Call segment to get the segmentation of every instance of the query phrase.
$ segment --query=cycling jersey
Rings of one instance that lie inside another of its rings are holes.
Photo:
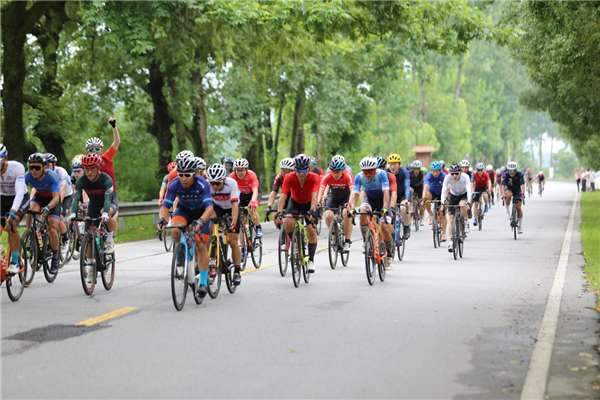
[[[31,172],[27,172],[25,175],[25,183],[31,186],[36,189],[36,195],[42,197],[52,197],[52,193],[56,192],[60,192],[59,181],[58,174],[51,170],[47,169],[44,176],[42,180],[35,179],[31,174]]]
[[[297,203],[302,204],[310,203],[312,200],[312,193],[318,193],[321,177],[317,174],[309,172],[303,186],[301,186],[296,173],[291,173],[286,176],[283,183],[281,193],[286,195],[292,199]]]
[[[446,194],[449,186],[450,192],[453,196],[464,196],[465,192],[467,195],[467,199],[471,199],[471,188],[469,176],[465,173],[461,173],[460,180],[454,180],[451,175],[446,175],[443,181],[442,193],[441,194],[443,203],[446,199]]]
[[[320,187],[324,189],[328,186],[330,187],[329,196],[337,198],[347,198],[350,193],[350,189],[353,185],[353,178],[351,174],[347,171],[343,171],[342,175],[340,179],[335,179],[332,173],[328,172],[323,178],[321,182]]]
[[[246,174],[244,178],[240,179],[236,176],[235,171],[231,173],[229,177],[235,180],[238,186],[239,191],[243,194],[250,194],[254,188],[259,188],[259,182],[256,174],[252,170],[248,169]]]
[[[410,198],[410,179],[408,171],[404,167],[400,167],[395,176],[398,188],[398,201],[402,201],[402,200]],[[390,169],[388,167],[386,172],[391,173]]]
[[[323,169],[322,169],[318,167],[314,167],[313,171],[310,171],[321,176],[324,176],[324,172]]]
[[[492,186],[494,186],[496,177],[495,176],[495,172],[490,172],[492,173],[488,173],[488,175],[490,179]]]
[[[397,182],[395,177],[394,174],[391,173],[387,173],[388,178],[389,182],[390,189],[390,193],[393,192],[397,192]]]
[[[533,179],[533,173],[529,172],[528,174],[527,171],[524,175],[524,179],[527,181],[532,181]]]
[[[192,185],[187,188],[183,187],[178,177],[172,180],[167,191],[166,197],[163,203],[163,207],[170,208],[177,197],[179,197],[179,204],[190,210],[197,210],[212,206],[212,198],[208,182],[203,178],[199,176],[196,176]]]
[[[502,183],[505,187],[505,190],[508,189],[514,194],[521,194],[521,185],[524,185],[524,178],[522,173],[517,171],[514,177],[510,177],[509,173],[507,170],[503,175]]]
[[[114,172],[113,159],[117,152],[118,151],[111,146],[102,156],[102,163],[100,167],[101,172],[103,172],[109,175],[113,182],[114,187],[114,191],[116,194],[117,190],[116,181]]]
[[[72,195],[73,191],[70,180],[70,177],[68,173],[64,168],[57,166],[55,166],[54,171],[58,174],[59,178],[59,187],[64,185],[66,187],[64,196],[65,198]]]
[[[422,188],[423,184],[423,172],[420,170],[418,170],[418,173],[415,177],[415,175],[412,169],[409,174],[410,178],[410,187],[414,189],[421,188]]]
[[[24,198],[27,193],[27,187],[25,181],[25,169],[23,165],[16,161],[6,161],[6,170],[0,177],[0,195],[4,197],[13,197],[11,209],[19,210]]]
[[[442,171],[436,179],[430,171],[427,175],[424,180],[424,184],[429,186],[429,190],[432,194],[437,195],[441,195],[443,184],[444,179],[447,174]]]
[[[111,206],[114,189],[114,183],[108,174],[104,173],[100,173],[100,175],[96,181],[92,181],[85,175],[78,179],[76,183],[76,190],[71,207],[71,213],[76,213],[77,211],[78,205],[82,198],[82,190],[85,191],[89,198],[88,211],[87,215],[93,218],[97,218],[103,208],[107,213]]]
[[[161,188],[166,188],[168,186],[169,180],[169,174],[166,174],[163,179],[161,184]]]
[[[223,182],[222,188],[217,192],[215,192],[214,188],[211,184],[210,190],[212,197],[213,204],[224,210],[231,209],[233,203],[239,202],[239,192],[238,188],[237,183],[234,179],[227,177]]]
[[[281,187],[283,183],[284,178],[285,178],[283,174],[281,173],[279,173],[274,179],[272,187],[272,191],[274,192],[278,192]]]
[[[366,179],[362,171],[356,175],[354,183],[354,191],[357,193],[363,190],[368,197],[377,198],[383,197],[383,190],[390,190],[389,181],[388,177],[387,172],[379,169],[377,169],[374,176],[371,180]]]
[[[487,172],[483,172],[480,177],[477,172],[473,174],[472,181],[473,182],[475,187],[475,191],[481,192],[486,191],[487,191],[488,187],[488,182],[490,182],[490,178]]]
[[[544,174],[538,174],[538,181],[542,181],[546,179],[545,178]]]

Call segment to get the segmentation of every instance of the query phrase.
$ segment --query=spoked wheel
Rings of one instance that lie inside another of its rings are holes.
[[[184,307],[188,289],[188,284],[187,282],[188,274],[186,262],[185,246],[181,243],[177,243],[175,246],[172,260],[171,277],[171,285],[173,302],[177,311],[181,311]]]
[[[305,283],[307,284],[309,283],[310,275],[311,275],[309,271],[308,270],[308,262],[305,262],[302,267],[303,278]],[[303,242],[305,243],[307,242],[306,237],[303,237]],[[308,250],[306,249],[308,248],[304,247],[305,250]]]
[[[385,279],[386,272],[385,267],[385,263],[387,259],[387,258],[383,257],[378,265],[378,268],[379,278],[382,283]],[[382,240],[380,240],[379,245],[380,253],[385,253],[385,242]]]
[[[262,261],[262,239],[256,237],[256,234],[254,230],[252,230],[251,239],[251,243],[253,244],[253,248],[251,254],[253,264],[256,269],[260,268]]]
[[[62,264],[65,265],[71,260],[75,250],[76,246],[77,238],[77,234],[76,229],[74,224],[68,224],[67,227],[68,245],[64,260]],[[61,255],[61,261],[62,259],[62,253]]]
[[[458,242],[460,233],[460,229],[458,227],[457,217],[455,216],[454,224],[453,228],[452,247],[453,256],[456,261],[458,258]]]
[[[35,275],[36,269],[38,262],[38,249],[37,242],[35,234],[32,230],[27,230],[24,234],[21,239],[21,248],[23,253],[23,257],[28,268],[25,270],[24,281],[24,286],[28,288],[31,284]]]
[[[282,277],[286,276],[288,265],[288,236],[283,225],[280,229],[278,251],[279,270]]]
[[[83,289],[86,295],[91,295],[95,289],[96,281],[96,250],[94,244],[93,237],[89,234],[85,234],[82,239],[80,250],[80,275]],[[87,259],[92,264],[85,264]],[[87,254],[91,256],[88,258]]]
[[[345,268],[348,264],[349,258],[349,251],[344,251],[343,247],[341,247],[341,258],[342,264]],[[345,240],[346,238],[343,232],[343,228],[342,227],[342,232],[340,236],[340,242],[345,243]]]
[[[25,286],[25,278],[27,274],[28,265],[28,261],[24,253],[25,253],[21,242],[21,250],[19,256],[20,268],[19,273],[13,275],[7,276],[6,286],[7,288],[7,293],[11,301],[15,302],[19,300],[24,290]]]
[[[235,286],[233,282],[233,278],[235,270],[233,264],[229,263],[227,263],[221,268],[224,268],[225,278],[227,288],[230,293],[230,294],[234,294],[236,290],[237,286]]]
[[[322,208],[319,208],[319,221],[316,227],[316,231],[317,235],[320,235],[321,231],[322,221],[322,212],[323,214]]]
[[[367,279],[369,284],[373,286],[375,279],[375,271],[377,267],[375,259],[374,250],[374,243],[371,231],[367,231],[367,235],[365,251],[365,263]]]
[[[464,232],[465,230],[463,221],[461,221],[461,223],[459,227],[460,231],[459,238],[458,247],[459,253],[459,257],[462,258],[463,257],[464,241],[465,236]]]
[[[440,246],[440,244],[438,241],[438,222],[436,214],[434,214],[432,228],[433,236],[433,240],[434,248],[436,248]]]
[[[337,240],[338,234],[337,230],[338,230],[337,224],[334,220],[331,225],[328,236],[328,252],[330,265],[331,269],[335,269],[336,267],[338,256],[338,247]]]
[[[222,276],[222,269],[224,265],[221,260],[222,260],[222,254],[216,254],[216,241],[215,236],[211,236],[207,244],[208,254],[212,257],[216,257],[216,263],[215,268],[216,272],[216,276],[211,277],[209,273],[207,280],[208,285],[207,287],[209,296],[213,299],[217,298],[219,293],[221,284]],[[222,241],[221,244],[222,247]]]
[[[241,229],[241,231],[239,235],[239,245],[241,253],[242,258],[241,261],[240,269],[241,271],[245,270],[247,261],[248,259],[248,253],[246,232],[246,228],[245,224],[242,224]]]
[[[116,261],[114,253],[112,254],[103,254],[104,262],[104,269],[101,273],[101,280],[106,291],[111,290],[114,282],[116,266]]]
[[[481,205],[480,203],[478,210],[478,230],[480,231],[482,230],[482,226],[483,222],[482,222],[484,217],[484,213],[481,209]]]
[[[295,230],[292,235],[291,251],[292,274],[294,286],[297,287],[299,286],[302,272],[302,261],[303,263],[301,252],[301,239],[299,233]]]
[[[45,278],[48,283],[53,283],[57,277],[57,273],[51,273],[50,268],[51,268],[52,256],[48,256],[43,264],[43,269]],[[51,254],[51,250],[49,240],[49,235],[47,231],[43,238],[43,240],[45,251],[44,253],[48,255]],[[59,260],[59,266],[60,264],[60,259]],[[60,258],[60,254],[59,257]]]
[[[162,235],[162,239],[166,252],[170,252],[173,248],[174,242],[171,230],[163,230]]]

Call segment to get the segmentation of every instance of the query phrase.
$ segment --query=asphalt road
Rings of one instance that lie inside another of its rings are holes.
[[[327,229],[323,229],[316,258],[317,271],[308,283],[294,289],[290,273],[282,279],[277,268],[276,231],[267,223],[263,267],[255,271],[250,263],[234,296],[223,286],[219,297],[197,306],[190,295],[182,312],[174,310],[170,289],[170,257],[157,240],[117,245],[118,270],[113,289],[107,293],[100,284],[91,298],[83,293],[76,261],[66,266],[53,284],[48,284],[40,273],[16,304],[1,289],[2,333],[2,398],[519,398],[553,280],[575,192],[575,185],[549,182],[542,198],[532,197],[525,206],[524,234],[514,241],[502,208],[497,205],[487,214],[483,231],[470,230],[463,259],[455,261],[445,248],[434,250],[428,225],[411,235],[403,262],[396,261],[385,281],[368,286],[356,228],[349,267],[330,270],[325,245]],[[547,393],[552,398],[596,396],[591,384],[597,374],[597,316],[587,308],[594,300],[585,292],[578,236],[571,250],[559,327]],[[135,310],[90,326],[74,326],[79,322],[127,307]]]

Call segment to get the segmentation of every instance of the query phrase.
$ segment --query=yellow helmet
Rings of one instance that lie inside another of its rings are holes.
[[[401,163],[402,161],[402,159],[400,155],[396,154],[392,154],[388,156],[387,162],[390,163]]]

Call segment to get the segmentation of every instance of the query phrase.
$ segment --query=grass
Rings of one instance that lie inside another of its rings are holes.
[[[586,265],[585,270],[589,278],[591,289],[595,291],[600,291],[600,193],[582,193],[581,207],[582,220],[579,229],[582,235],[582,239],[583,253],[586,260]],[[600,311],[600,301],[599,301],[597,310]]]

